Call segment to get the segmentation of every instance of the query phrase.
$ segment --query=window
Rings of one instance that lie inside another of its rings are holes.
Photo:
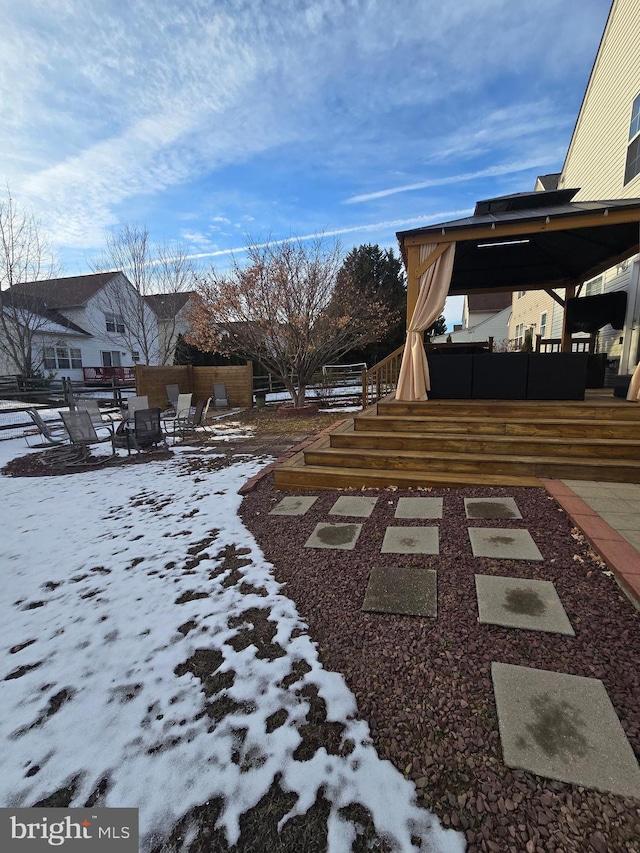
[[[515,328],[515,334],[514,343],[517,348],[521,348],[524,342],[524,323],[518,323]]]
[[[627,155],[624,180],[625,185],[640,173],[640,92],[635,98],[633,102],[629,134],[629,143],[627,151]]]
[[[124,334],[125,328],[123,317],[120,315],[112,313],[105,313],[106,327],[107,332]]]
[[[589,296],[600,295],[603,290],[603,276],[599,276],[586,283],[585,292],[585,296]]]
[[[140,352],[138,351],[133,350],[132,353],[132,359],[135,363],[136,362],[140,361]]]
[[[548,319],[547,321],[548,316],[547,312],[543,312],[540,316],[540,338],[545,339],[547,335],[547,327]]]
[[[517,299],[519,299],[523,297],[525,293],[525,291],[518,291],[517,294]]]
[[[101,351],[102,365],[104,367],[121,367],[120,353],[119,351]]]
[[[43,352],[44,368],[51,370],[58,370],[81,369],[82,367],[81,349],[77,348],[72,348],[62,345],[45,347]]]

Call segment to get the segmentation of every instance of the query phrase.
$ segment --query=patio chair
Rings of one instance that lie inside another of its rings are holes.
[[[175,427],[178,422],[188,417],[190,413],[191,406],[192,394],[180,394],[177,401],[174,414],[163,413],[162,420],[165,424],[173,424],[173,432],[175,432]]]
[[[44,420],[36,410],[27,408],[26,412],[34,423],[34,428],[25,430],[24,436],[27,445],[33,448],[44,448],[57,446],[65,443],[69,441],[69,437],[65,425],[60,419]],[[41,438],[41,441],[34,443],[29,443],[32,438]]]
[[[212,401],[212,397],[209,397],[205,402],[200,423],[200,426],[206,431],[208,431],[208,426],[206,422],[207,420],[209,409],[211,405]]]
[[[148,396],[133,396],[128,398],[127,405],[127,411],[125,419],[127,421],[133,423],[134,419],[135,411],[141,409],[149,410],[149,405]]]
[[[166,448],[167,446],[166,437],[162,429],[161,422],[161,413],[159,408],[154,408],[150,409],[139,409],[135,411],[134,420],[134,428],[130,432],[130,442],[137,452],[141,452],[144,449],[161,444]]]
[[[91,400],[81,400],[77,402],[77,410],[82,411],[87,411],[90,416],[92,424],[96,427],[102,427],[111,425],[114,423],[114,419],[111,415],[107,415],[108,420],[105,421],[97,400],[89,399]]]
[[[208,401],[201,400],[196,405],[194,410],[190,408],[188,414],[182,418],[176,418],[174,422],[174,434],[179,431],[183,439],[187,433],[195,432],[196,429],[202,425],[203,415],[206,406],[208,409]]]
[[[93,458],[89,455],[91,446],[104,443],[109,441],[111,445],[111,452],[109,460],[115,457],[114,432],[111,426],[106,424],[98,428],[104,434],[100,436],[95,428],[87,411],[60,412],[72,446],[61,448],[50,458],[49,463],[57,467],[77,467],[103,464],[106,460],[104,456]]]
[[[166,388],[167,403],[169,407],[175,410],[178,402],[179,393],[179,386],[174,384],[175,385],[167,385]]]
[[[214,382],[213,387],[213,395],[214,407],[215,409],[222,408],[229,408],[229,399],[226,391],[226,387],[225,383],[220,383]]]

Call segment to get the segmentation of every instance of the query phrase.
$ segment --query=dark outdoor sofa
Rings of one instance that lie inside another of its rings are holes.
[[[520,400],[584,400],[590,357],[588,353],[490,353],[485,351],[461,354],[459,350],[450,354],[444,349],[428,352],[428,361],[431,380],[431,390],[429,396],[434,399],[497,399]]]

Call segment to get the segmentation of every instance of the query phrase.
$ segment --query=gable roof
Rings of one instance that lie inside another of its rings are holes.
[[[56,310],[83,307],[87,301],[103,288],[112,279],[122,274],[119,270],[99,273],[45,280],[41,280],[16,284],[11,287],[11,292],[14,298],[21,296],[26,300],[41,301],[43,308]]]
[[[511,306],[512,299],[510,293],[502,292],[497,292],[493,293],[479,293],[469,294],[467,297],[468,308],[469,312],[498,312],[506,308]]]
[[[194,292],[192,291],[152,294],[143,297],[158,319],[163,320],[173,319],[185,306]]]

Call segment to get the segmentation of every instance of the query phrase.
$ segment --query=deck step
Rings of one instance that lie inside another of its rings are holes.
[[[392,486],[414,488],[480,486],[541,486],[541,478],[550,478],[640,483],[640,406],[609,398],[582,402],[566,401],[504,401],[452,400],[402,404],[388,397],[321,437],[274,469],[275,487],[285,489],[356,488]]]
[[[640,423],[633,420],[620,421],[604,419],[588,420],[553,418],[538,419],[471,417],[462,418],[444,417],[381,416],[359,416],[354,419],[354,429],[358,432],[369,432],[439,434],[446,433],[488,435],[538,436],[552,436],[572,438],[590,437],[618,439],[640,439]]]
[[[313,466],[326,466],[334,468],[354,468],[392,471],[405,470],[417,472],[430,471],[457,473],[502,475],[535,477],[581,479],[621,482],[640,482],[640,461],[628,459],[593,459],[562,457],[528,456],[511,456],[491,454],[431,452],[427,453],[403,450],[369,450],[341,449],[328,447],[315,449],[313,445],[304,452],[305,464]]]
[[[384,471],[371,469],[318,467],[306,465],[295,466],[284,464],[277,467],[274,472],[275,488],[280,489],[316,489],[359,488],[363,487],[380,488],[395,486],[402,488],[449,488],[478,486],[497,487],[541,487],[542,483],[538,478],[502,475],[485,475],[445,472]]]
[[[443,432],[425,435],[414,432],[403,432],[359,431],[330,434],[330,444],[332,448],[363,450],[369,449],[414,451],[427,453],[434,450],[466,454],[471,453],[504,454],[516,456],[561,456],[612,459],[631,459],[640,460],[640,440],[593,437],[573,437],[568,441],[565,436],[481,435],[451,432]]]
[[[574,420],[630,420],[640,422],[640,405],[622,400],[607,402],[557,401],[449,400],[430,400],[423,402],[397,402],[393,400],[385,400],[377,403],[377,414],[386,416],[390,415],[436,417],[466,417],[470,415],[477,417],[504,418],[568,418]]]

